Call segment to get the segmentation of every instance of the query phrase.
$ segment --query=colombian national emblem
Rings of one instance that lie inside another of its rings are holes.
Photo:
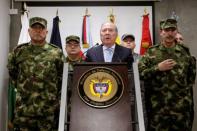
[[[91,80],[90,86],[90,90],[92,94],[92,95],[97,96],[100,98],[102,98],[102,96],[106,96],[110,94],[112,89],[112,83],[110,79],[104,78],[103,77],[100,81],[98,78],[96,79]]]
[[[118,74],[114,71],[108,68],[102,68],[94,68],[84,73],[80,79],[80,81],[78,85],[78,92],[81,99],[87,104],[93,107],[101,108],[110,106],[117,102],[121,97],[123,93],[123,90],[124,88],[122,80]]]

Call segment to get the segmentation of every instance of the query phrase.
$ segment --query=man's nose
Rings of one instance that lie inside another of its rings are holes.
[[[107,30],[106,29],[105,34],[109,34],[109,31]]]

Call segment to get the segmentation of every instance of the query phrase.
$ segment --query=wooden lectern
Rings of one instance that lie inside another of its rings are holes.
[[[128,77],[128,73],[127,64],[123,63],[85,63],[83,64],[76,64],[74,67],[72,88],[71,105],[70,122],[69,131],[132,131],[132,124],[131,105],[129,91],[131,90],[129,86]]]

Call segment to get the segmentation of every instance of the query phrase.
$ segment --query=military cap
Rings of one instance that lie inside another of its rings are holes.
[[[68,43],[70,41],[77,41],[75,42],[80,43],[80,38],[79,37],[74,35],[69,35],[71,36],[66,37],[66,43]]]
[[[129,37],[130,38],[134,41],[135,41],[135,39],[134,35],[130,34],[126,34],[122,35],[121,39],[124,40],[124,39]]]
[[[177,21],[174,19],[169,18],[171,19],[166,19],[163,24],[162,29],[173,28],[171,27],[176,28],[177,28]]]
[[[164,29],[163,28],[163,26],[165,22],[165,20],[161,20],[160,23],[160,30]]]
[[[32,27],[32,25],[36,24],[37,23],[41,25],[45,28],[47,28],[47,23],[46,19],[39,17],[34,17],[30,18],[29,22],[29,26]]]

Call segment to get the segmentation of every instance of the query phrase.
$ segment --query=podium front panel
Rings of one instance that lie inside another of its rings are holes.
[[[126,64],[115,63],[107,64],[101,63],[103,64],[94,63],[96,64],[79,64],[74,67],[73,79],[72,90],[71,103],[70,126],[70,131],[132,131],[131,106],[130,102],[129,89],[130,91],[128,80],[128,70]],[[84,99],[80,94],[82,92],[87,95]],[[112,85],[116,79],[117,80],[116,84]],[[90,91],[82,91],[85,90],[92,90]],[[109,81],[107,80],[109,75]],[[112,96],[114,92],[114,97]]]

